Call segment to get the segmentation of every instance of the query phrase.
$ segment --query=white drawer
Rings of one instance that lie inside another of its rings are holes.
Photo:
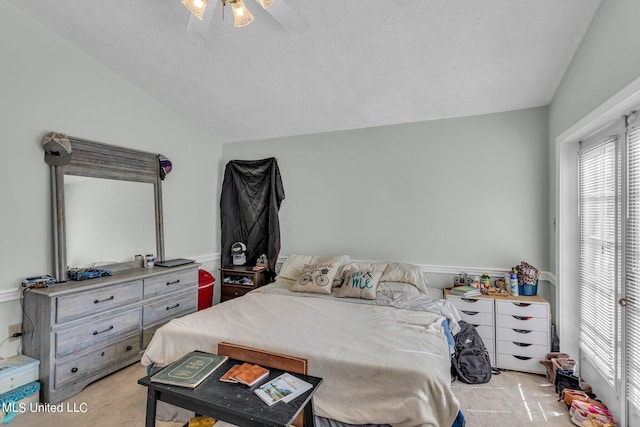
[[[490,363],[492,367],[496,367],[497,366],[495,358],[495,353],[489,349],[488,350],[488,351],[490,359]]]
[[[539,359],[531,357],[525,357],[508,354],[498,353],[498,367],[502,369],[545,374],[547,369],[539,363]]]
[[[451,301],[454,306],[459,310],[464,310],[468,311],[493,313],[494,311],[493,305],[494,303],[492,299],[474,298],[466,298],[454,296],[447,296],[447,300]]]
[[[549,318],[549,306],[546,304],[523,302],[523,301],[518,302],[506,301],[497,301],[496,311],[498,315],[502,314],[507,315],[526,316],[542,318]]]
[[[498,340],[496,351],[500,354],[504,354],[535,358],[536,360],[545,359],[548,352],[548,348],[546,345],[530,344],[507,341],[502,341]]]
[[[549,320],[546,318],[539,318],[533,317],[501,314],[497,316],[497,327],[502,328],[520,329],[534,331],[543,331],[548,333],[549,329]]]
[[[466,311],[459,311],[462,320],[477,327],[478,326],[483,325],[493,327],[494,324],[493,313],[481,312],[474,312],[464,310]]]
[[[548,344],[548,334],[544,331],[536,331],[498,327],[496,330],[496,340],[519,342],[533,344],[537,344],[547,346]]]
[[[494,328],[490,325],[474,325],[476,328],[476,330],[485,343],[486,346],[486,340],[490,340],[493,341],[494,337]]]

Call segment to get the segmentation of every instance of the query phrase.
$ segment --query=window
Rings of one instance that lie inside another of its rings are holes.
[[[610,385],[614,386],[616,374],[616,293],[620,279],[620,256],[619,252],[620,232],[620,166],[617,134],[605,136],[597,136],[581,142],[579,156],[579,223],[580,237],[578,305],[579,309],[579,342],[581,351],[594,365]]]

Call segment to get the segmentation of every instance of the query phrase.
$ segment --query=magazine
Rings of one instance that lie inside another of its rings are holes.
[[[267,382],[254,391],[262,400],[270,406],[279,401],[289,402],[313,387],[311,384],[298,378],[291,374],[287,373],[284,373],[270,381]]]

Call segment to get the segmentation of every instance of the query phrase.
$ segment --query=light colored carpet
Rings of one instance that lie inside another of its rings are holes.
[[[573,426],[563,403],[559,402],[551,384],[542,376],[509,371],[492,377],[491,383],[480,385],[470,385],[455,381],[452,386],[461,403],[463,412],[467,419],[467,427],[504,426],[549,426],[566,427]],[[137,363],[88,386],[80,393],[63,403],[63,413],[33,413],[27,412],[16,417],[11,423],[10,427],[64,427],[87,426],[93,427],[136,426],[144,426],[146,403],[146,389],[137,384],[137,380],[145,375],[145,368]],[[183,424],[158,422],[156,427],[178,427]],[[86,412],[67,412],[74,409],[86,409]]]

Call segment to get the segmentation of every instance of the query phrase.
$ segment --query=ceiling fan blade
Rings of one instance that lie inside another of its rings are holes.
[[[265,10],[282,25],[290,31],[298,33],[302,33],[309,27],[309,23],[306,21],[288,5],[282,0],[275,0],[271,6]]]
[[[220,1],[218,0],[209,0],[206,7],[204,12],[203,19],[199,20],[197,17],[190,13],[186,26],[186,32],[199,33],[205,32],[209,28],[217,6]]]

